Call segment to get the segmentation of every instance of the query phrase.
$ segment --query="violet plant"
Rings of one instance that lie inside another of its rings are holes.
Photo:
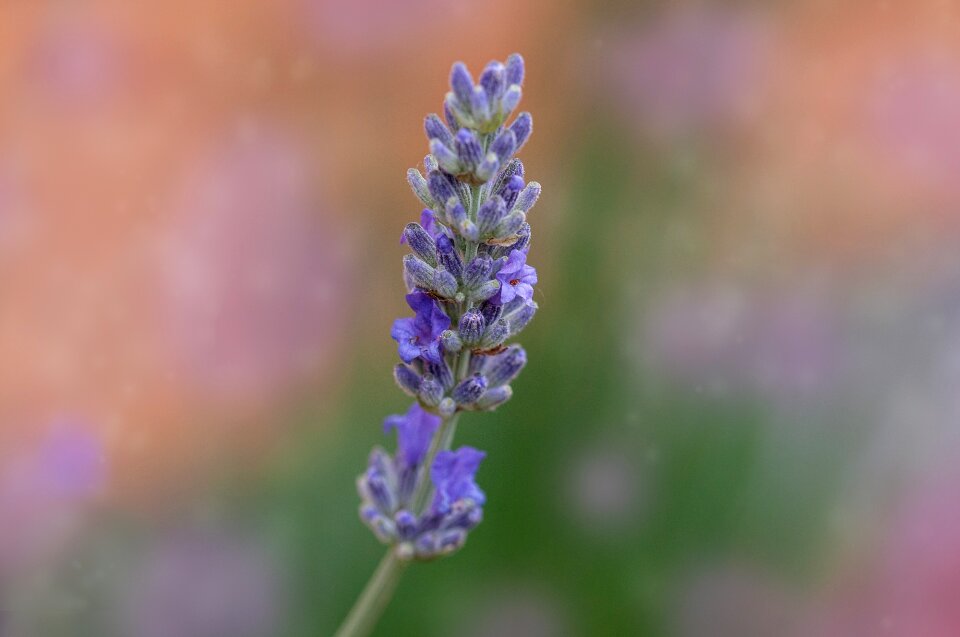
[[[397,385],[416,400],[405,414],[389,416],[384,423],[385,433],[397,432],[397,450],[393,455],[378,447],[371,452],[368,468],[358,479],[361,519],[389,549],[338,632],[338,637],[367,636],[383,611],[404,568],[414,561],[428,561],[457,552],[481,520],[485,496],[474,478],[485,453],[468,446],[451,449],[458,418],[464,411],[491,411],[511,399],[511,383],[526,364],[526,354],[521,346],[505,344],[528,324],[538,308],[532,297],[538,274],[526,261],[532,233],[526,218],[542,190],[537,182],[524,183],[524,166],[515,156],[532,132],[532,117],[524,111],[507,123],[520,101],[524,76],[524,58],[514,53],[504,62],[490,61],[475,84],[464,63],[454,63],[441,119],[437,114],[427,115],[424,126],[431,152],[424,158],[425,175],[413,167],[407,174],[409,185],[425,207],[419,223],[407,224],[400,240],[412,251],[402,259],[407,302],[414,316],[395,320],[391,335],[397,342],[400,362],[393,371]]]

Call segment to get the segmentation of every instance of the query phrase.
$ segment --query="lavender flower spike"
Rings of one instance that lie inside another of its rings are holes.
[[[512,398],[512,384],[528,361],[521,346],[507,343],[529,323],[538,307],[533,299],[538,277],[535,269],[527,263],[531,235],[527,214],[541,192],[537,182],[526,182],[524,164],[512,156],[526,144],[533,130],[532,116],[525,112],[512,117],[521,97],[526,65],[519,54],[487,64],[476,83],[464,63],[454,63],[441,117],[429,114],[423,122],[429,149],[421,170],[411,168],[406,175],[412,190],[425,207],[419,221],[405,226],[401,242],[413,252],[404,256],[404,278],[408,287],[407,302],[415,316],[395,319],[391,331],[401,362],[392,371],[398,387],[415,401],[404,414],[387,417],[384,430],[397,433],[397,450],[392,456],[378,447],[370,454],[367,469],[357,480],[360,519],[389,550],[336,636],[361,637],[369,634],[406,564],[412,561],[430,561],[461,550],[469,535],[482,519],[486,496],[475,480],[484,452],[468,447],[450,450],[460,412],[492,411]]]

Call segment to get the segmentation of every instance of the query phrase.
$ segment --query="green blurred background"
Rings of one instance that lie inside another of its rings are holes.
[[[0,6],[0,571],[0,636],[251,637],[332,635],[385,550],[358,520],[354,482],[372,445],[387,444],[381,420],[408,407],[389,375],[396,356],[390,322],[404,313],[399,232],[420,210],[403,177],[427,153],[421,117],[440,109],[451,62],[460,59],[474,69],[517,50],[528,60],[523,108],[534,113],[535,133],[520,158],[545,191],[531,218],[540,312],[522,336],[530,361],[503,409],[463,417],[457,441],[488,451],[477,480],[488,495],[484,522],[455,557],[408,569],[376,636],[951,637],[960,633],[960,476],[953,465],[960,443],[960,8],[954,2],[529,2],[318,0],[211,2],[14,2]]]

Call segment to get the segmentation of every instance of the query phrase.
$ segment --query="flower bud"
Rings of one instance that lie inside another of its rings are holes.
[[[483,375],[478,374],[469,377],[456,386],[453,390],[451,395],[454,401],[460,405],[470,405],[480,398],[486,390],[487,382]]]
[[[516,84],[512,84],[506,91],[501,101],[501,106],[503,114],[506,115],[512,112],[520,102],[522,95],[522,90],[520,86]]]
[[[413,254],[408,254],[403,256],[403,265],[406,276],[417,285],[426,289],[432,290],[434,285],[436,270]]]
[[[517,140],[513,131],[508,129],[499,134],[490,146],[490,152],[495,154],[501,164],[506,162],[514,152],[517,146]]]
[[[465,170],[472,171],[478,166],[482,159],[483,151],[475,134],[469,130],[462,128],[457,134],[454,143],[454,148],[461,164]]]
[[[475,121],[484,121],[490,119],[490,104],[485,91],[480,85],[473,88],[470,103],[470,109]]]
[[[461,62],[457,62],[452,66],[450,78],[450,85],[457,100],[461,105],[466,107],[470,104],[474,87],[472,77],[467,69],[466,65]]]
[[[425,118],[424,125],[425,132],[429,140],[437,139],[449,148],[453,148],[454,144],[454,137],[447,127],[436,114],[430,114]]]
[[[524,168],[520,159],[512,158],[497,176],[492,193],[503,195],[503,189],[505,185],[512,177],[517,176],[522,179],[524,175]]]
[[[541,191],[541,186],[537,181],[532,181],[526,185],[519,195],[513,209],[527,212],[533,207],[540,195]]]
[[[455,116],[453,112],[445,100],[444,102],[444,119],[449,129],[452,130],[458,129],[459,125]]]
[[[456,278],[449,272],[445,269],[439,268],[434,271],[432,285],[428,288],[434,291],[440,296],[446,298],[454,298],[458,290],[458,284]]]
[[[425,405],[431,407],[436,407],[442,399],[444,394],[444,390],[441,384],[436,378],[431,375],[427,375],[423,377],[418,394],[420,401]]]
[[[432,237],[417,223],[409,223],[405,228],[404,233],[404,237],[414,253],[431,266],[436,266],[437,261],[436,246]]]
[[[488,100],[492,103],[501,96],[506,87],[505,74],[505,66],[499,62],[494,61],[489,63],[480,76],[479,82],[487,94]]]
[[[468,347],[476,347],[480,342],[486,328],[486,322],[480,312],[476,310],[470,310],[461,316],[458,327],[460,338],[464,345]]]
[[[503,184],[499,194],[504,200],[505,206],[508,210],[512,208],[516,200],[519,193],[521,192],[525,185],[522,177],[515,175],[511,177]]]
[[[427,207],[433,207],[436,203],[431,194],[428,187],[427,181],[419,171],[415,168],[410,168],[407,173],[407,180],[413,192]]]
[[[530,224],[525,222],[518,231],[515,236],[515,241],[509,245],[498,245],[491,249],[490,254],[496,259],[500,259],[508,256],[512,251],[517,250],[525,252],[529,250],[531,235],[531,231]]]
[[[369,470],[360,478],[359,488],[368,499],[381,511],[392,511],[396,505],[396,499],[387,482],[380,473]]]
[[[512,246],[512,250],[518,250],[525,251],[529,248],[531,237],[531,228],[530,224],[525,222],[517,233],[518,239],[516,243]]]
[[[517,310],[509,315],[508,320],[510,337],[518,334],[532,319],[538,308],[537,302],[529,301]]]
[[[401,541],[413,539],[417,531],[417,517],[412,513],[405,509],[400,509],[394,516],[394,521],[398,536]]]
[[[431,171],[428,175],[427,180],[430,193],[437,202],[446,202],[452,197],[456,197],[457,193],[451,183],[448,176],[439,171]]]
[[[493,265],[492,259],[486,255],[479,255],[472,260],[466,267],[463,274],[463,282],[465,287],[469,289],[476,288],[486,281],[490,275]]]
[[[505,66],[505,79],[507,84],[514,85],[522,85],[524,78],[524,70],[525,66],[523,57],[519,53],[514,53],[507,58]]]
[[[477,408],[485,410],[492,410],[509,400],[512,396],[512,389],[508,384],[490,389],[482,395],[476,404]]]
[[[442,357],[438,363],[430,362],[426,363],[426,371],[434,376],[441,384],[446,389],[450,389],[454,383],[454,378],[453,373],[446,361]]]
[[[503,310],[502,306],[488,301],[485,301],[479,305],[479,310],[484,317],[487,324],[492,324],[501,317]]]
[[[452,198],[447,201],[446,209],[447,217],[453,227],[464,237],[472,241],[476,241],[478,233],[476,225],[468,218],[466,211],[459,199]]]
[[[509,326],[505,320],[500,319],[488,328],[480,344],[482,349],[491,349],[500,345],[505,341],[509,334]]]
[[[514,211],[504,217],[494,230],[493,235],[500,243],[512,245],[516,240],[516,235],[526,220],[525,214],[515,208]]]
[[[442,347],[445,352],[457,353],[462,349],[463,344],[458,332],[451,330],[445,330],[440,337]]]
[[[393,543],[396,538],[396,531],[394,523],[381,514],[376,507],[367,505],[361,505],[360,510],[360,515],[361,519],[373,532],[380,541],[388,544]]]
[[[461,168],[461,164],[456,153],[438,139],[432,139],[429,143],[431,153],[435,156],[440,167],[445,171],[449,173],[456,174],[460,172]]]
[[[519,151],[529,137],[532,131],[532,117],[529,112],[523,112],[516,118],[509,128],[515,135],[516,145],[514,152]]]
[[[498,195],[494,195],[480,206],[477,216],[477,224],[480,235],[486,235],[490,233],[507,213],[507,207],[503,198]]]
[[[439,263],[456,278],[460,278],[463,273],[463,263],[462,259],[457,251],[451,238],[445,235],[440,235],[436,241],[436,250]]]
[[[504,352],[492,358],[485,367],[485,375],[488,379],[490,386],[494,387],[507,384],[516,378],[526,364],[527,360],[526,354],[523,348],[518,345],[512,345]]]
[[[462,126],[469,126],[474,122],[468,111],[469,104],[461,104],[452,90],[445,95],[444,106],[445,117],[449,117],[448,124],[451,129],[456,129]]]
[[[394,369],[394,378],[397,385],[407,394],[414,397],[418,394],[421,382],[421,377],[415,371],[405,364],[397,364]]]
[[[491,179],[496,175],[500,165],[500,160],[497,154],[493,152],[488,152],[475,171],[476,176],[483,182],[489,181]]]
[[[498,280],[489,280],[473,290],[469,296],[471,300],[476,302],[485,301],[493,297],[500,291],[501,285]]]

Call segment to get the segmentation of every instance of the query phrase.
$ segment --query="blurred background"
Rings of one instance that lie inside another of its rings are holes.
[[[489,498],[485,520],[456,557],[409,570],[376,633],[380,636],[954,637],[960,630],[960,323],[960,4],[951,0],[751,2],[363,0],[13,2],[0,3],[0,634],[4,637],[311,637],[332,634],[384,550],[358,520],[354,482],[372,445],[384,443],[381,419],[408,406],[389,375],[397,354],[388,327],[404,313],[398,236],[420,210],[403,177],[426,153],[421,117],[440,108],[451,62],[461,58],[473,69],[518,50],[528,62],[523,108],[533,112],[536,131],[520,157],[545,190],[532,220],[541,312],[522,337],[531,359],[511,402],[494,414],[465,418],[458,439],[489,451],[478,478]]]

